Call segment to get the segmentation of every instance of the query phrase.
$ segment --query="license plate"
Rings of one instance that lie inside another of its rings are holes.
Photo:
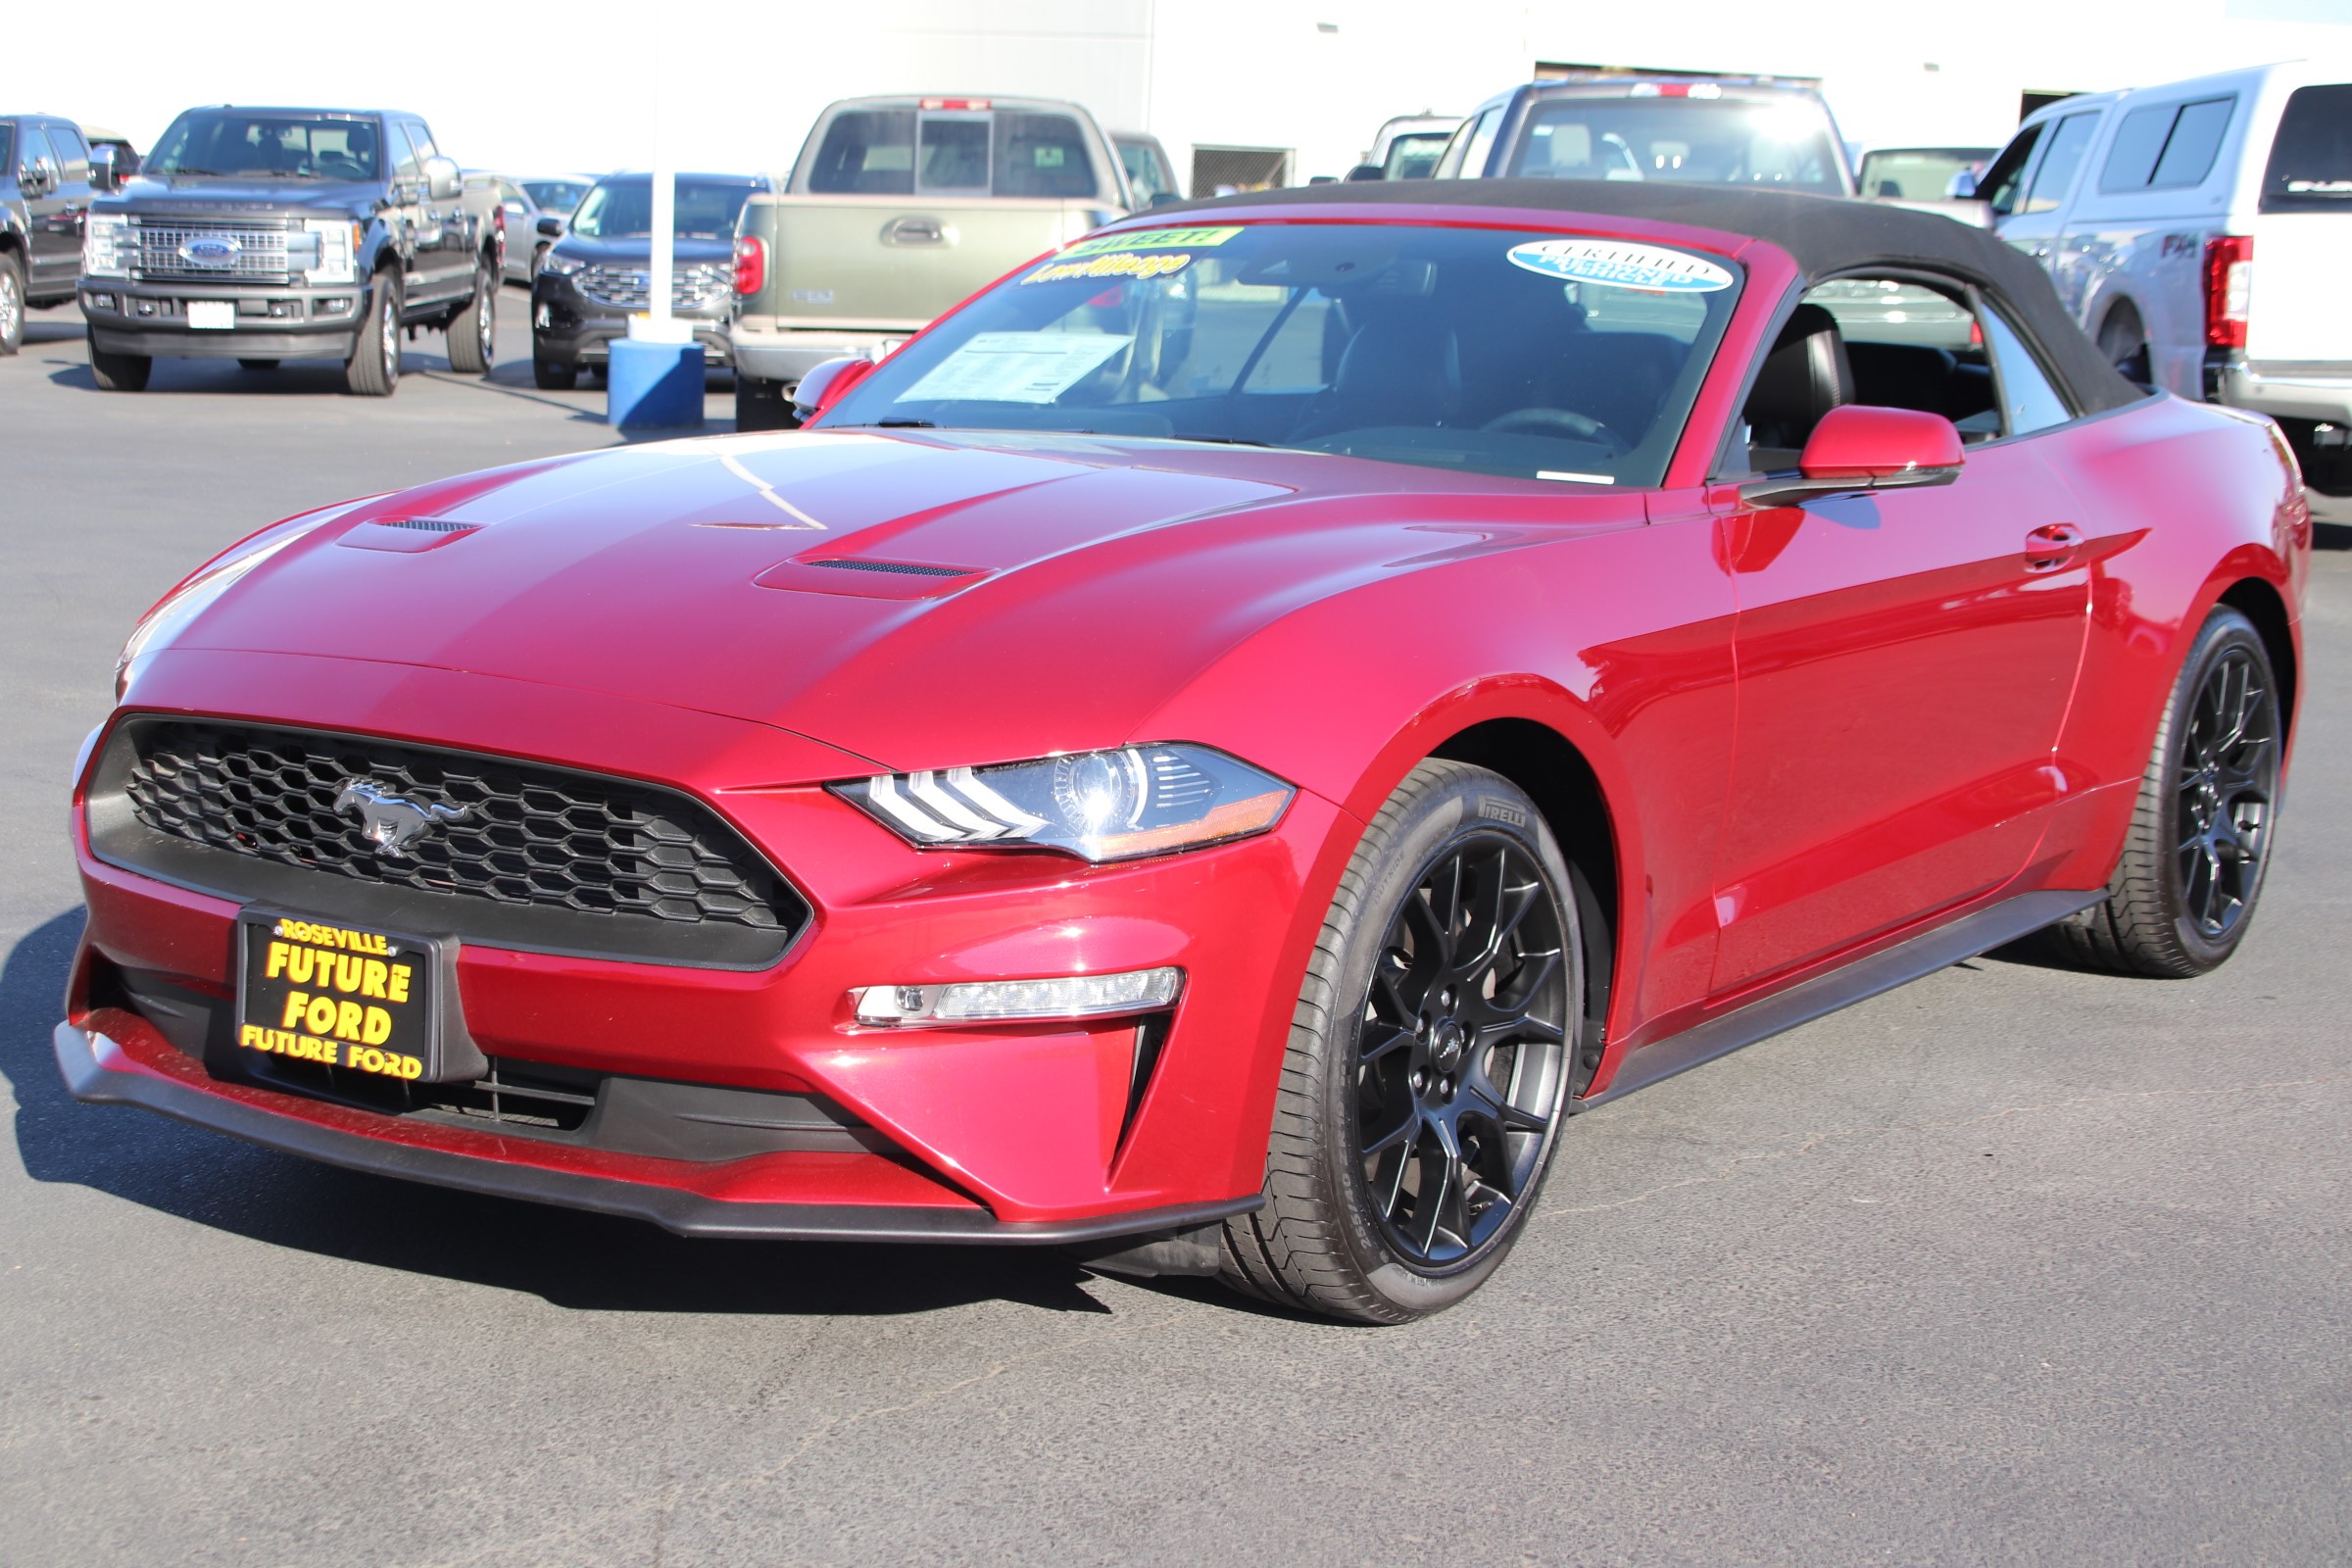
[[[225,330],[235,328],[236,307],[234,301],[211,301],[189,300],[185,306],[188,324],[191,329]]]
[[[279,913],[248,910],[240,919],[241,949],[236,1039],[239,1050],[291,1061],[307,1061],[386,1080],[436,1080],[442,1065],[434,992],[439,972],[437,948],[433,941]]]

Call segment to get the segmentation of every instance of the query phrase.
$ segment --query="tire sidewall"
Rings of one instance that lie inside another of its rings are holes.
[[[1495,774],[1464,768],[1422,799],[1369,858],[1363,895],[1347,928],[1318,1045],[1317,1116],[1327,1210],[1359,1274],[1402,1316],[1417,1316],[1443,1309],[1470,1295],[1499,1266],[1526,1226],[1560,1140],[1584,1009],[1583,945],[1567,863],[1538,810],[1525,795]],[[1571,1030],[1550,1138],[1503,1233],[1470,1260],[1445,1271],[1426,1273],[1412,1267],[1385,1241],[1360,1177],[1354,1074],[1357,1024],[1384,938],[1397,910],[1433,863],[1468,839],[1491,834],[1510,839],[1543,868],[1564,942],[1569,983],[1566,1016]]]
[[[2172,693],[2164,728],[2159,775],[2162,836],[2159,845],[2172,846],[2180,843],[2180,782],[2185,760],[2184,742],[2195,700],[2213,666],[2232,649],[2248,653],[2267,683],[2273,708],[2274,745],[2283,753],[2285,716],[2275,671],[2258,631],[2242,613],[2227,606],[2216,609],[2201,629]],[[2175,856],[2168,851],[2161,881],[2163,909],[2173,939],[2198,973],[2208,971],[2226,961],[2241,943],[2254,918],[2274,855],[2272,840],[2279,823],[2284,775],[2279,769],[2264,826],[2264,848],[2243,912],[2219,942],[2205,938],[2185,906]]]
[[[0,290],[6,290],[14,305],[13,321],[0,326],[0,356],[13,356],[19,352],[25,333],[29,309],[24,272],[21,262],[13,252],[0,253]],[[5,308],[6,301],[0,301],[0,308]]]

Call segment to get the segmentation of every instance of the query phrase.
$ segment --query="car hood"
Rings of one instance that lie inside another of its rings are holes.
[[[556,243],[555,253],[564,259],[594,265],[650,266],[652,244],[650,235],[626,236],[611,239],[594,239],[569,233]],[[732,254],[731,239],[681,237],[674,241],[673,256],[676,263],[689,264],[730,261]]]
[[[94,201],[93,208],[104,213],[228,217],[241,215],[329,211],[339,213],[369,210],[383,200],[383,185],[373,181],[332,181],[194,176],[154,177],[142,175],[129,180],[121,191]]]
[[[1582,509],[1597,523],[1641,520],[1642,496],[1625,491],[1526,495],[1526,487],[1338,457],[1087,438],[809,432],[649,444],[472,475],[371,501],[270,559],[196,619],[172,646],[354,659],[487,674],[637,698],[779,726],[896,769],[965,764],[1127,743],[1160,706],[1227,649],[1292,608],[1381,574],[1514,544],[1514,530],[1435,525],[1469,502],[1549,539]]]

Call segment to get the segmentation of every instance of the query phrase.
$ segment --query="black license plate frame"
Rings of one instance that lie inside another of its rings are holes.
[[[279,909],[248,907],[239,913],[234,1041],[239,1058],[264,1069],[275,1062],[316,1064],[382,1083],[440,1081],[446,1060],[440,1005],[447,973],[440,940]]]

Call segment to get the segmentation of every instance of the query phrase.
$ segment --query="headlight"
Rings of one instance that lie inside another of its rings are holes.
[[[850,993],[858,1022],[877,1026],[1031,1021],[1116,1016],[1162,1009],[1172,1004],[1182,986],[1182,971],[1174,967],[1056,978],[863,987]]]
[[[1220,752],[1190,744],[1160,744],[1061,756],[1013,764],[885,775],[831,787],[917,847],[966,848],[1044,847],[1102,862],[1193,849],[1253,835],[1274,826],[1295,792],[1285,782]]]
[[[126,220],[122,218],[92,215],[85,221],[82,270],[86,276],[127,277],[127,261],[122,252],[127,230]]]
[[[354,259],[360,240],[360,225],[346,220],[309,220],[288,235],[288,268],[313,283],[356,282]]]
[[[567,278],[581,270],[588,265],[582,261],[561,257],[552,248],[541,262],[539,272]]]
[[[213,559],[166,595],[141,618],[118,658],[115,683],[116,701],[121,702],[144,658],[164,648],[242,577],[282,549],[376,497],[368,497],[291,517],[255,533]]]

